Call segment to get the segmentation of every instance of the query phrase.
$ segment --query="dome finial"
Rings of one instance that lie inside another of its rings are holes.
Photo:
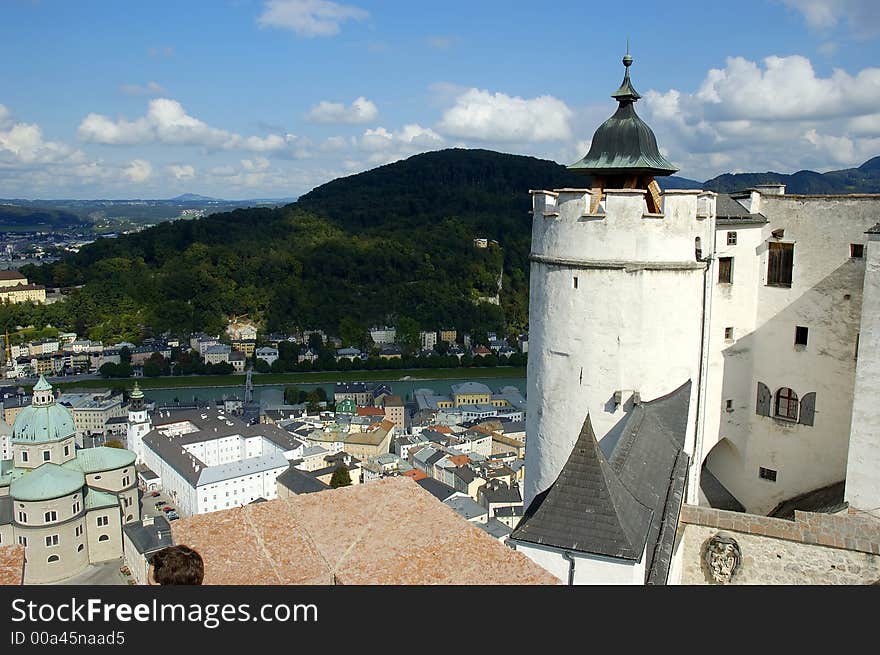
[[[627,69],[633,63],[633,59],[629,51],[629,39],[627,36],[626,47],[626,53],[623,58],[622,62]]]

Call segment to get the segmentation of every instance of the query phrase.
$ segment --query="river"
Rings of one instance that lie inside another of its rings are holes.
[[[506,386],[514,386],[525,396],[526,390],[526,377],[510,378],[460,379],[426,380],[387,380],[394,394],[399,395],[406,401],[411,400],[414,389],[427,388],[434,390],[439,395],[451,394],[450,385],[469,381],[486,384],[494,393]],[[221,400],[233,396],[243,397],[244,385],[237,386],[211,387],[186,387],[163,389],[145,389],[144,394],[147,399],[162,404],[171,404],[177,401],[188,404],[196,399],[200,402]],[[259,402],[261,395],[269,390],[282,393],[285,387],[295,386],[307,391],[319,387],[323,387],[329,398],[333,397],[334,383],[307,383],[294,383],[254,386],[254,402]],[[367,382],[372,385],[379,382]]]

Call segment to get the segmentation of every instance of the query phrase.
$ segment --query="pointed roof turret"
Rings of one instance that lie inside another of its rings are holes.
[[[642,174],[664,176],[674,174],[678,169],[659,152],[655,135],[651,129],[635,112],[634,103],[641,97],[634,88],[630,79],[629,69],[634,59],[627,53],[622,60],[625,67],[625,76],[619,88],[611,95],[620,103],[617,111],[596,130],[592,140],[590,150],[584,158],[568,167],[569,169],[599,176],[618,175],[635,175]]]
[[[41,374],[38,381],[33,388],[34,391],[48,391],[52,389],[52,385],[48,382],[43,374]]]
[[[143,399],[144,395],[140,388],[138,383],[139,382],[135,381],[133,390],[130,395],[130,399]]]

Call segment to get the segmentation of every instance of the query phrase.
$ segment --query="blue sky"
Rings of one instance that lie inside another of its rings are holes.
[[[323,182],[425,151],[449,147],[481,147],[570,163],[582,156],[596,127],[615,110],[611,94],[623,78],[621,60],[629,37],[635,87],[644,97],[635,107],[654,129],[662,149],[686,177],[702,180],[726,171],[828,170],[856,165],[880,153],[880,15],[875,0],[745,0],[735,3],[678,2],[660,3],[635,0],[626,3],[485,1],[429,3],[308,0],[241,0],[122,2],[95,0],[3,0],[0,13],[0,197],[170,197],[186,191],[229,198],[297,196]]]

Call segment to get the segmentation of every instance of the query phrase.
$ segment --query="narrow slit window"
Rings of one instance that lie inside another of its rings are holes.
[[[725,407],[726,411],[731,412],[733,411],[733,400],[731,399],[727,399],[725,403]]]
[[[732,283],[733,257],[721,257],[719,260],[719,269],[718,282],[728,284]]]
[[[796,326],[795,335],[795,345],[806,346],[808,341],[808,336],[809,328],[802,326]]]
[[[573,288],[576,289],[578,288],[578,278],[579,277],[575,276],[573,278]]]

